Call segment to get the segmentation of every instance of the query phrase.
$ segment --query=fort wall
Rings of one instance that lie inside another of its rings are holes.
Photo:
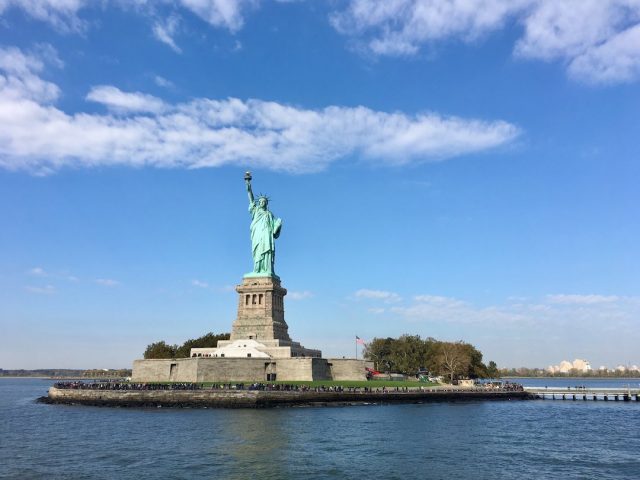
[[[448,391],[435,389],[427,391],[391,392],[371,391],[367,392],[277,391],[251,390],[137,390],[125,391],[119,390],[60,389],[51,386],[47,397],[43,397],[43,401],[50,403],[75,404],[106,406],[155,407],[159,406],[174,407],[215,407],[248,408],[299,405],[320,405],[339,404],[348,405],[364,403],[417,403],[451,401],[499,400],[526,400],[535,399],[534,395],[524,391],[514,392],[500,392],[469,390]]]
[[[364,360],[342,359],[329,360],[321,358],[305,357],[275,358],[241,358],[195,357],[196,358],[135,360],[133,365],[132,382],[191,382],[195,383],[210,382],[262,382],[275,380],[282,381],[358,380],[366,380],[364,367],[370,364]]]

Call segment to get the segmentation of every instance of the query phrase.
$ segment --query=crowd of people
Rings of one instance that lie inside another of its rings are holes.
[[[502,385],[501,390],[506,391],[524,391],[524,389],[523,385],[516,383],[507,381]]]
[[[92,382],[75,381],[71,382],[59,382],[54,384],[54,387],[61,389],[77,389],[100,390],[198,390],[202,389],[202,384],[192,383],[142,383],[120,382]]]
[[[345,392],[352,393],[384,393],[437,392],[454,392],[460,389],[449,389],[440,387],[434,388],[419,386],[412,387],[406,386],[360,386],[320,385],[257,383],[248,384],[240,383],[216,383],[212,384],[179,382],[175,383],[141,383],[106,381],[86,382],[80,381],[57,382],[53,385],[59,389],[119,390],[123,391],[158,390],[250,390],[273,391],[310,392],[322,393],[331,392],[341,393]],[[510,382],[506,382],[497,387],[492,387],[491,390],[508,391],[523,391],[522,385]],[[488,387],[480,387],[476,390],[486,390]]]

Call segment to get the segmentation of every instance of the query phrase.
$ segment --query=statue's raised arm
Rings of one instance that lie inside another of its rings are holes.
[[[244,178],[246,183],[246,187],[248,192],[248,195],[250,206],[254,204],[254,196],[252,191],[251,182],[252,178],[251,174],[248,170],[245,174]]]
[[[252,251],[254,266],[253,272],[245,275],[245,277],[259,277],[264,276],[277,277],[274,270],[275,254],[275,240],[279,237],[282,225],[282,220],[276,217],[269,211],[268,206],[269,200],[267,196],[261,194],[256,202],[252,191],[251,182],[252,177],[250,172],[246,172],[244,177],[247,189],[249,201],[249,212],[252,217],[250,229],[251,233],[251,237]]]

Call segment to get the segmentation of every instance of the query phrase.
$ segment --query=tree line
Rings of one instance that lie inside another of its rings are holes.
[[[227,340],[231,337],[229,333],[214,334],[212,331],[198,338],[186,340],[182,345],[174,344],[168,344],[163,340],[152,343],[147,346],[143,355],[144,359],[160,359],[183,358],[189,357],[191,348],[216,348],[219,340]]]
[[[426,370],[432,374],[446,376],[452,381],[457,378],[499,378],[499,373],[496,363],[492,361],[487,365],[482,362],[483,354],[472,345],[461,341],[457,342],[450,342],[440,341],[430,337],[423,340],[419,335],[404,334],[398,338],[375,338],[364,347],[364,357],[374,362],[375,367],[378,371],[402,373],[408,375],[414,375],[418,372]]]

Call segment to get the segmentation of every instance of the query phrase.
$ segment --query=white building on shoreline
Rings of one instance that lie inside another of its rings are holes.
[[[586,373],[592,371],[592,368],[589,361],[582,359],[576,359],[572,362],[564,360],[558,365],[552,365],[547,367],[546,371],[550,373],[568,373],[573,370],[582,373]]]

